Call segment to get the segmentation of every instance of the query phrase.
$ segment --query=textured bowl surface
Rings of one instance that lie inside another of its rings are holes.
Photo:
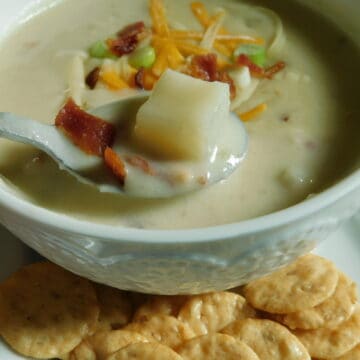
[[[344,221],[360,209],[360,169],[352,175],[337,185],[323,193],[303,203],[271,215],[241,223],[202,229],[177,231],[153,231],[129,229],[95,224],[79,221],[39,208],[16,197],[6,183],[0,180],[0,222],[28,245],[52,261],[78,274],[99,282],[123,289],[151,293],[170,294],[206,292],[213,290],[221,290],[237,286],[287,264],[300,255],[313,249],[317,243],[323,240]],[[355,34],[355,40],[360,43],[360,28],[357,15],[360,11],[360,2],[356,0],[327,0],[328,16],[344,25],[346,30]],[[19,11],[29,4],[29,0],[2,0],[2,11],[0,15],[0,33],[4,33],[9,24],[14,21]],[[321,1],[304,1],[316,7]]]

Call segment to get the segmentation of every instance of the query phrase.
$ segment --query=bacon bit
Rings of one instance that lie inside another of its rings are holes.
[[[191,62],[191,66],[192,76],[199,78],[203,80],[212,82],[217,80],[217,54],[208,54],[206,55],[198,56],[194,56]]]
[[[121,158],[120,158],[118,154],[109,147],[107,147],[104,153],[104,157],[105,163],[117,178],[122,186],[125,184],[125,181],[127,173],[126,170],[125,165]]]
[[[144,89],[144,80],[145,70],[144,68],[140,68],[136,74],[134,79],[136,87],[140,89]]]
[[[265,111],[266,111],[267,107],[267,104],[263,103],[262,103],[249,111],[244,113],[238,113],[239,116],[241,120],[245,122],[250,121],[252,120]]]
[[[272,79],[273,76],[282,70],[286,67],[286,63],[282,61],[281,61],[266,69],[265,70],[265,77],[269,79]]]
[[[129,163],[131,165],[135,167],[137,167],[144,171],[145,173],[149,175],[154,176],[156,175],[156,171],[150,166],[149,162],[140,156],[138,155],[133,155],[131,156],[126,156],[125,161]]]
[[[143,22],[136,22],[136,23],[129,25],[117,33],[117,39],[108,39],[107,44],[111,52],[115,55],[119,57],[133,52],[136,48],[139,42],[142,38],[145,32],[145,26]]]
[[[240,54],[238,58],[237,57],[237,62],[239,65],[246,66],[248,67],[252,75],[256,77],[261,77],[262,79],[265,75],[265,70],[261,67],[252,62],[248,56],[244,54]]]
[[[94,89],[96,87],[98,80],[99,82],[100,72],[100,67],[95,67],[87,76],[85,81],[87,85],[90,89]]]
[[[122,37],[133,37],[135,36],[138,37],[140,33],[141,34],[145,32],[145,25],[143,21],[139,21],[129,25],[124,28],[117,33],[117,36],[121,38]]]
[[[121,90],[127,88],[129,88],[129,85],[122,79],[121,79],[115,71],[107,70],[109,71],[104,71],[100,72],[100,77],[103,82],[112,90]]]
[[[123,56],[124,55],[132,53],[136,48],[138,44],[138,40],[137,37],[124,37],[126,38],[109,39],[107,40],[107,44],[111,52],[115,55],[119,57]]]
[[[231,99],[235,98],[236,94],[236,88],[235,84],[233,80],[227,72],[218,70],[217,58],[217,54],[208,54],[206,55],[194,56],[190,65],[188,72],[189,75],[196,78],[211,82],[218,81],[223,82],[229,84],[230,88]]]
[[[169,36],[169,30],[168,23],[166,17],[166,13],[164,5],[162,1],[163,0],[151,0],[150,5],[150,12],[152,20],[153,25],[153,29],[156,34],[167,37]]]
[[[237,64],[248,67],[252,75],[256,77],[263,78],[272,79],[273,76],[285,68],[286,64],[285,62],[281,61],[268,68],[265,69],[259,66],[252,62],[248,56],[244,54],[240,54],[238,58],[237,59]]]
[[[99,118],[87,113],[77,106],[73,100],[69,98],[66,104],[59,112],[55,120],[56,127],[61,129],[73,142],[85,152],[92,155],[102,156],[107,146],[111,146],[115,138],[116,130],[114,126]]]
[[[282,116],[281,120],[284,122],[288,122],[290,119],[291,118],[287,115],[283,115],[285,116]]]

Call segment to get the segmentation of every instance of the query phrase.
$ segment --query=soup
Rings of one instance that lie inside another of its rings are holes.
[[[245,123],[250,139],[247,157],[236,171],[228,179],[203,190],[168,199],[146,200],[103,194],[92,188],[82,184],[58,168],[54,162],[33,148],[0,140],[0,174],[16,188],[20,195],[37,205],[84,220],[129,227],[167,229],[192,228],[231,223],[264,215],[293,205],[327,188],[354,169],[359,146],[358,140],[359,126],[357,119],[359,111],[358,96],[360,88],[357,69],[359,51],[344,34],[316,14],[291,1],[274,0],[255,3],[271,7],[281,20],[286,38],[284,44],[277,50],[276,59],[284,61],[287,66],[270,80],[261,80],[250,98],[239,105],[236,111],[244,115],[260,104],[267,104],[267,109],[255,118]],[[104,39],[130,23],[141,20],[150,25],[150,18],[147,0],[128,1],[125,6],[116,0],[62,0],[18,26],[1,44],[0,75],[0,110],[13,112],[47,123],[53,123],[56,115],[69,94],[68,72],[75,57],[87,52],[90,45],[100,39]],[[204,2],[209,12],[214,14],[220,6],[227,12],[224,25],[231,33],[243,33],[264,38],[269,45],[278,31],[278,20],[273,14],[254,6],[254,1],[217,0]],[[202,27],[190,11],[190,1],[164,1],[170,26],[177,29],[194,29],[201,31]],[[115,91],[100,87],[94,90],[85,89],[84,102],[89,109],[119,98],[134,94],[135,90],[129,89]],[[91,70],[93,64],[89,60],[86,71]]]

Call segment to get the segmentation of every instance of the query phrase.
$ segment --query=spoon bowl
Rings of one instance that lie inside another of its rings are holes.
[[[97,156],[87,154],[75,145],[60,131],[53,125],[48,125],[10,113],[2,112],[0,116],[0,137],[34,146],[49,155],[59,165],[60,169],[67,171],[80,182],[97,188],[101,192],[119,194],[133,197],[152,198],[163,198],[175,196],[203,188],[227,178],[237,167],[246,155],[248,144],[247,132],[241,121],[232,114],[232,121],[237,121],[239,130],[236,136],[239,140],[238,152],[234,155],[229,153],[219,155],[220,151],[217,147],[212,155],[212,159],[221,156],[222,166],[217,165],[213,173],[208,172],[206,182],[195,179],[187,183],[174,185],[169,176],[162,175],[161,179],[145,173],[135,177],[137,171],[131,168],[128,175],[132,175],[126,186],[122,187],[106,167],[102,158]],[[135,122],[137,112],[140,107],[148,98],[149,94],[144,92],[140,95],[122,99],[99,107],[88,112],[114,125],[120,133],[125,128],[131,128]],[[114,148],[119,153],[124,152],[124,147],[119,138],[115,140]],[[153,162],[161,163],[164,168],[171,165],[167,162],[155,160]],[[187,162],[183,162],[185,167],[194,165]],[[163,186],[157,186],[160,180]],[[215,165],[215,159],[211,162]]]

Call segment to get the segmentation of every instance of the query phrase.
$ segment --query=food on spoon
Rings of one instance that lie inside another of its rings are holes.
[[[184,159],[204,159],[208,153],[209,149],[213,149],[216,145],[219,134],[229,121],[230,104],[229,89],[227,85],[219,82],[210,83],[187,76],[168,69],[156,85],[149,99],[138,111],[134,132],[136,140],[156,155],[169,158]]]
[[[93,155],[102,156],[104,153],[107,147],[112,146],[115,137],[116,131],[114,126],[103,120],[85,112],[79,107],[75,103],[72,99],[68,99],[68,100],[55,119],[55,125],[64,132],[78,146],[87,153]]]

